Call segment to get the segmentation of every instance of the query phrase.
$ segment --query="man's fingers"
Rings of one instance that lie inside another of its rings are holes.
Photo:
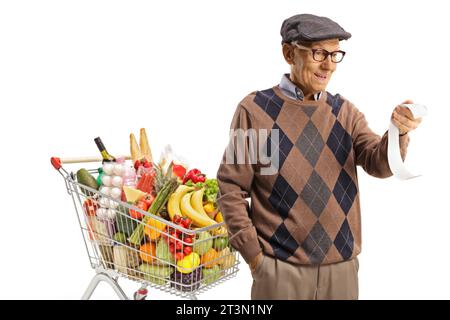
[[[413,114],[410,109],[403,107],[398,106],[395,110],[398,113],[412,120],[414,120],[414,118]]]
[[[399,130],[401,134],[407,132],[411,131],[410,130],[407,126],[404,125],[394,118],[393,120],[392,118],[392,120],[394,124]]]

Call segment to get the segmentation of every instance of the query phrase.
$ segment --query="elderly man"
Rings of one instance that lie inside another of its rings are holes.
[[[387,158],[388,132],[381,137],[371,130],[362,112],[343,96],[327,92],[326,87],[338,65],[346,55],[340,48],[340,41],[349,39],[351,35],[330,18],[301,13],[285,20],[281,26],[282,50],[285,61],[290,65],[290,74],[283,75],[280,83],[272,88],[251,93],[239,103],[231,124],[232,132],[265,131],[270,132],[266,139],[260,137],[250,142],[252,135],[245,135],[245,150],[237,150],[233,134],[217,174],[220,191],[218,202],[228,228],[231,243],[241,254],[250,267],[253,279],[251,299],[358,299],[358,255],[361,251],[361,226],[359,192],[356,165],[361,166],[370,175],[380,178],[392,177]],[[392,113],[392,120],[399,129],[401,155],[404,160],[409,140],[408,132],[416,128],[422,119],[414,119],[409,109],[397,106]],[[230,153],[239,159],[239,152],[244,152],[247,160],[255,143],[265,146],[265,152],[276,164],[276,170],[262,172],[268,167],[260,158],[256,161],[229,161]],[[252,206],[246,201],[250,197]],[[402,103],[413,103],[408,100]]]

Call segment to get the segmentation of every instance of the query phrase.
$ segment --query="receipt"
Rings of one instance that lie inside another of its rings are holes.
[[[393,175],[402,180],[406,180],[418,177],[421,175],[411,173],[406,167],[401,157],[399,139],[399,130],[394,124],[391,119],[388,132],[388,162]],[[403,104],[399,106],[410,109],[412,113],[414,118],[422,117],[427,115],[427,109],[425,105],[417,104]]]

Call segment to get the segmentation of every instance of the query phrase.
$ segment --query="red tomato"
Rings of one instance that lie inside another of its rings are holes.
[[[135,219],[141,220],[144,216],[141,212],[131,209],[128,211],[130,212],[130,216]],[[146,203],[142,200],[138,202],[136,206],[140,209],[144,211],[147,211],[148,209],[148,207]]]
[[[151,195],[152,194],[147,194],[141,201],[145,202],[147,206],[147,208],[149,208],[155,199],[155,196]]]

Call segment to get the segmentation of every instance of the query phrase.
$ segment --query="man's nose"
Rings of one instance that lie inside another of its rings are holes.
[[[326,59],[322,62],[321,67],[325,70],[335,70],[336,68],[336,63],[332,62],[331,57],[331,55],[328,55]]]

